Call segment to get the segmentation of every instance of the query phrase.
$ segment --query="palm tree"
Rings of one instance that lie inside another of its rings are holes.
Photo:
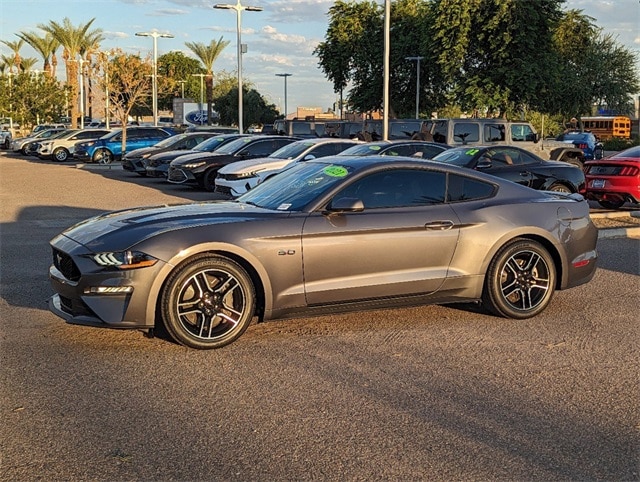
[[[16,73],[20,72],[20,68],[21,58],[19,52],[24,44],[24,40],[20,39],[19,41],[0,41],[9,47],[14,53],[14,59],[12,65],[16,67]]]
[[[27,72],[31,71],[38,61],[38,59],[29,57],[30,58],[22,58],[21,61],[20,66],[20,70],[23,72]]]
[[[206,81],[207,115],[207,124],[211,126],[212,113],[213,91],[213,64],[224,48],[229,45],[230,41],[224,41],[222,36],[218,41],[212,40],[209,45],[198,42],[185,42],[185,44],[196,56],[202,63],[206,71]]]
[[[84,65],[85,59],[81,56],[86,54],[87,50],[96,46],[103,38],[101,29],[89,30],[95,18],[83,25],[76,27],[71,23],[70,19],[65,17],[62,24],[51,20],[48,24],[37,25],[40,29],[51,34],[54,39],[56,39],[63,48],[63,57],[66,69],[67,85],[70,89],[71,93],[71,117],[72,127],[77,127],[77,119],[79,114],[78,101],[78,84],[77,80],[78,72],[78,64]]]
[[[47,74],[54,78],[55,78],[55,66],[51,63],[50,59],[55,57],[55,52],[61,44],[48,32],[43,38],[36,33],[30,32],[20,32],[17,36],[23,40],[38,52],[41,56],[44,62],[43,69]]]

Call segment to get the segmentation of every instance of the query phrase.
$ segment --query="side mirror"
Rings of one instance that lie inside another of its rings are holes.
[[[317,158],[312,154],[309,154],[307,155],[303,158],[303,161],[307,161],[312,160]]]
[[[492,163],[490,159],[486,158],[482,158],[477,162],[476,167],[476,169],[481,170],[488,169],[492,167]]]
[[[361,199],[357,198],[343,197],[345,198],[341,198],[333,200],[326,210],[329,212],[360,212],[364,210],[364,205]]]

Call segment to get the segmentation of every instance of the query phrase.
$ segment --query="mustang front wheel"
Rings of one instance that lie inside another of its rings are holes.
[[[219,256],[203,255],[195,258],[172,273],[168,279],[162,294],[161,308],[164,325],[171,336],[178,342],[186,346],[201,349],[219,348],[233,342],[244,332],[251,322],[255,307],[255,291],[251,278],[241,266],[229,259]]]
[[[508,244],[499,251],[491,262],[486,277],[482,300],[487,309],[497,315],[517,319],[523,319],[532,317],[542,312],[550,302],[555,291],[556,273],[553,261],[547,250],[540,243],[522,239],[518,239]]]

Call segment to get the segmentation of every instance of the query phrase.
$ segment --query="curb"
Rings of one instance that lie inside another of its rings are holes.
[[[106,164],[81,163],[76,163],[75,167],[79,169],[98,170],[109,170],[115,167],[117,168],[121,167],[121,162],[112,162],[114,163]]]
[[[632,228],[603,228],[598,230],[598,239],[628,238],[640,239],[640,227],[634,227]]]

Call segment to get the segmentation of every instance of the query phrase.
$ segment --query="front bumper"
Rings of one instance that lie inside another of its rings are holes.
[[[128,171],[145,174],[146,172],[145,166],[142,158],[128,158],[124,157],[121,164],[123,169]]]
[[[52,245],[58,262],[51,265],[49,271],[50,284],[55,294],[49,299],[49,308],[51,312],[62,318],[68,323],[89,326],[117,328],[153,328],[155,321],[155,309],[147,309],[150,287],[164,264],[158,261],[154,266],[131,270],[109,270],[103,269],[93,262],[89,255],[94,254],[67,238],[57,245]]]
[[[190,170],[179,168],[173,166],[169,166],[167,176],[167,180],[172,183],[180,184],[187,183],[197,183],[198,181],[194,173]]]
[[[216,192],[234,197],[238,197],[253,188],[258,184],[260,179],[258,177],[254,177],[232,180],[230,180],[219,177],[216,180],[215,192]]]

